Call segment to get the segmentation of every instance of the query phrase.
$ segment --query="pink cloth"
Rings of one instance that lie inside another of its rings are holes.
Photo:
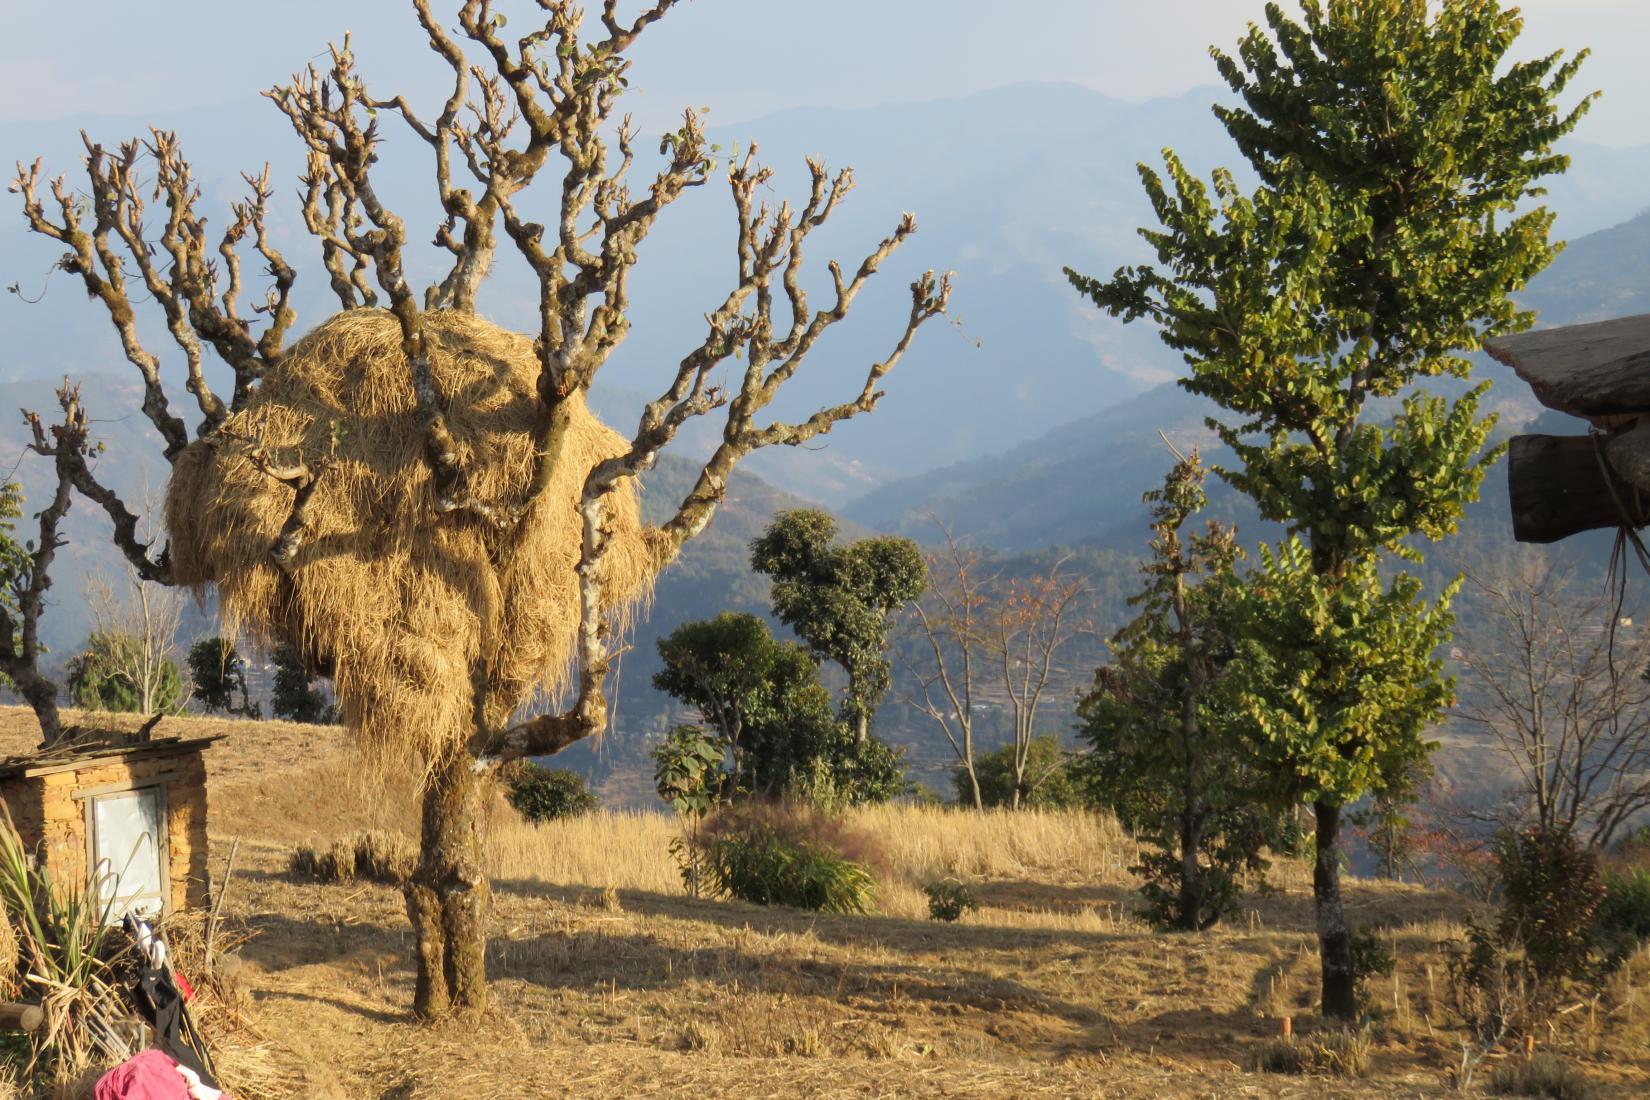
[[[161,1051],[152,1049],[141,1052],[107,1072],[95,1085],[93,1100],[190,1100],[189,1090],[173,1059]]]

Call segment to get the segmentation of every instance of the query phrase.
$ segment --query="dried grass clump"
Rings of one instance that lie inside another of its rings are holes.
[[[1367,1029],[1340,1028],[1316,1033],[1302,1038],[1289,1036],[1272,1038],[1261,1045],[1256,1054],[1256,1068],[1262,1072],[1286,1074],[1312,1073],[1349,1078],[1367,1077],[1372,1067],[1372,1040]]]
[[[1580,1071],[1562,1059],[1546,1053],[1538,1053],[1527,1060],[1508,1061],[1497,1067],[1489,1084],[1489,1091],[1492,1095],[1537,1097],[1553,1100],[1592,1100],[1600,1095],[1600,1090]]]
[[[411,841],[401,835],[379,830],[371,830],[325,844],[309,843],[296,846],[289,860],[289,870],[294,876],[336,883],[347,883],[359,879],[391,885],[400,885],[410,877],[417,864],[417,852]]]
[[[579,615],[576,565],[582,530],[576,503],[589,469],[628,444],[580,404],[575,409],[564,456],[517,532],[499,532],[472,518],[438,517],[398,323],[388,311],[360,309],[337,314],[299,340],[216,438],[195,441],[176,461],[166,503],[173,576],[198,588],[215,583],[230,629],[244,629],[264,644],[289,641],[317,667],[329,668],[346,724],[379,756],[436,760],[468,731],[472,715],[471,669],[483,668],[499,690],[488,702],[487,720],[500,723],[538,687],[556,691],[566,682]],[[530,340],[466,313],[436,311],[424,317],[434,376],[446,400],[447,420],[475,495],[500,506],[520,502],[532,478],[539,364]],[[628,483],[610,497],[606,592],[611,610],[622,614],[648,592],[659,561],[641,524],[636,486]],[[273,462],[318,464],[333,456],[311,499],[309,537],[287,577],[268,556],[289,514],[294,491],[261,471],[252,458],[261,449]]]
[[[356,871],[356,853],[352,842],[340,838],[328,844],[301,844],[294,849],[289,861],[289,870],[294,876],[326,882],[343,883],[354,881]]]

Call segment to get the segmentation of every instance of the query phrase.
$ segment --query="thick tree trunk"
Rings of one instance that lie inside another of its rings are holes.
[[[414,1004],[415,1015],[428,1021],[451,1012],[475,1014],[486,1008],[485,966],[486,924],[489,892],[481,861],[481,781],[471,768],[468,754],[457,752],[432,772],[423,795],[420,863],[405,888],[408,913],[416,935],[418,972]]]
[[[1345,1020],[1355,1019],[1357,1015],[1355,976],[1353,970],[1350,931],[1346,923],[1340,889],[1339,871],[1341,806],[1319,801],[1315,806],[1316,822],[1316,856],[1314,870],[1314,893],[1322,972],[1322,1012],[1325,1016]]]
[[[983,798],[976,770],[971,758],[965,762],[965,769],[971,786],[973,809],[983,812]]]

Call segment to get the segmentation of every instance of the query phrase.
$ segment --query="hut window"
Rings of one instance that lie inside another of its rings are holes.
[[[108,910],[110,921],[117,921],[132,910],[151,917],[162,914],[166,886],[162,853],[164,846],[164,789],[156,786],[99,795],[91,798],[87,809],[90,843],[101,902],[111,903]]]

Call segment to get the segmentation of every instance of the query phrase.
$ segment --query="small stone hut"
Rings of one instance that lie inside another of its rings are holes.
[[[207,903],[209,897],[206,776],[203,751],[220,736],[86,745],[0,760],[0,795],[26,849],[38,853],[53,882],[80,885],[93,879],[114,920],[131,911],[157,917]]]

